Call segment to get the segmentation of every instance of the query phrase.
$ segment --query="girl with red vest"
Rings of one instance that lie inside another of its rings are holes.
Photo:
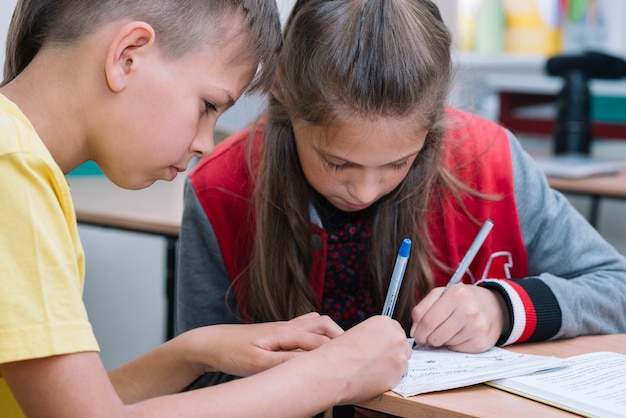
[[[183,333],[138,357],[107,371],[99,356],[99,347],[82,298],[85,281],[85,259],[66,175],[91,158],[115,185],[133,190],[145,187],[160,179],[171,180],[196,156],[209,154],[213,147],[213,131],[219,115],[244,93],[267,91],[271,88],[282,40],[278,10],[274,0],[191,1],[187,0],[17,0],[9,29],[4,79],[0,85],[0,355],[0,417],[5,418],[42,417],[50,418],[97,417],[308,417],[338,404],[365,401],[396,385],[406,371],[411,351],[400,323],[380,314],[345,332],[327,316],[311,313],[283,322],[203,327]],[[209,369],[245,377],[234,382],[186,393],[179,392]]]
[[[187,180],[178,265],[177,310],[178,332],[208,324],[284,320],[313,310],[329,316],[346,329],[381,311],[399,245],[406,236],[414,243],[394,315],[416,342],[476,353],[497,345],[589,334],[626,332],[626,260],[597,233],[560,193],[550,189],[543,175],[510,132],[490,121],[444,106],[452,75],[450,36],[434,3],[426,0],[371,1],[339,1],[297,0],[284,30],[285,44],[267,112],[258,124],[218,144],[213,155],[200,162]],[[441,293],[484,221],[492,219],[496,224],[460,283]]]

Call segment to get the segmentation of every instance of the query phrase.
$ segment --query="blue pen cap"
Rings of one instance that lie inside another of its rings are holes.
[[[398,255],[402,257],[408,257],[409,255],[412,242],[409,238],[405,238],[402,242]]]

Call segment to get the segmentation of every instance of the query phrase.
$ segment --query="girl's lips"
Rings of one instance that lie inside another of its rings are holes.
[[[364,204],[354,204],[347,202],[346,203],[351,209],[358,210],[362,210],[367,208],[372,205],[370,204],[372,203]]]

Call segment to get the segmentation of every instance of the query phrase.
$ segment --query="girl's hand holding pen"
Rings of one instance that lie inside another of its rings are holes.
[[[447,285],[443,288],[435,288],[413,309],[412,314],[413,323],[410,334],[418,345],[424,345],[428,344],[435,347],[446,346],[453,350],[474,353],[482,352],[494,346],[503,332],[508,320],[508,313],[504,301],[500,295],[490,290],[478,286],[456,285],[461,283],[462,278],[494,226],[494,222],[488,219],[483,224]]]
[[[444,287],[435,288],[412,309],[412,326],[410,334],[420,346],[429,344],[434,347],[446,346],[452,350],[473,353],[483,352],[493,347],[508,325],[508,313],[504,300],[497,292],[479,286],[459,284],[448,288],[442,296]]]

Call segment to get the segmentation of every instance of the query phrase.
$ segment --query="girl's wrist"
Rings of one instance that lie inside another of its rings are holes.
[[[487,279],[479,282],[476,284],[492,291],[494,294],[498,302],[502,320],[501,333],[495,344],[497,346],[503,346],[508,340],[512,330],[514,318],[512,305],[510,301],[510,298],[505,289],[501,284],[501,280],[495,279]]]

